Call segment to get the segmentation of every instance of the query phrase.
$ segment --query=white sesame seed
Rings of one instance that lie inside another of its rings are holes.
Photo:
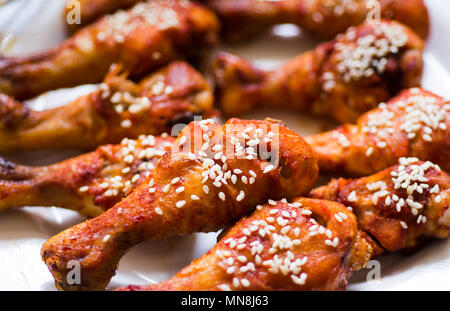
[[[229,274],[233,274],[235,271],[235,267],[233,266],[228,268],[227,267],[226,273]]]
[[[245,287],[246,287],[250,286],[250,282],[246,279],[241,279],[241,284]]]
[[[184,206],[186,203],[186,201],[182,200],[180,202],[179,200],[176,204],[176,207],[180,208]]]
[[[273,170],[274,168],[274,166],[273,165],[269,165],[265,167],[263,171],[264,174],[269,172]]]
[[[345,213],[341,212],[338,213],[341,218],[345,220],[347,219],[347,215]]]
[[[79,188],[79,191],[82,192],[86,192],[90,189],[89,188],[88,186],[83,186]]]
[[[286,218],[290,218],[291,216],[287,211],[283,211],[282,210],[281,215]]]
[[[437,183],[430,191],[431,194],[435,193],[439,193],[439,186]]]
[[[434,201],[436,202],[434,203],[440,203],[442,199],[440,195],[438,195],[436,196]]]
[[[220,284],[219,286],[218,284],[218,289],[222,290],[223,291],[231,291],[231,288],[226,284]]]
[[[175,191],[176,193],[180,193],[184,191],[185,189],[185,187],[178,187]]]
[[[335,219],[339,222],[342,223],[343,221],[343,220],[338,214],[334,214]]]
[[[352,191],[347,198],[348,201],[351,202],[356,202],[357,200],[356,192],[354,191]]]
[[[236,199],[239,203],[241,201],[245,198],[245,194],[244,191],[241,191],[237,197]]]
[[[109,183],[105,182],[103,184],[102,182],[99,186],[104,189],[109,187],[111,185]]]
[[[306,274],[303,273],[302,275],[305,275],[305,277],[298,277],[295,275],[291,275],[291,279],[295,284],[300,285],[305,285],[306,281]]]
[[[132,163],[134,160],[134,159],[133,155],[129,154],[131,155],[127,155],[124,159],[124,162],[128,163]]]
[[[133,123],[129,120],[123,120],[120,124],[121,127],[126,128],[130,128],[132,124]]]
[[[290,228],[290,226],[286,226],[282,228],[281,231],[282,234],[287,234],[289,232]]]

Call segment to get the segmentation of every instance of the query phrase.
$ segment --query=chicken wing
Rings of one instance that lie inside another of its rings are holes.
[[[223,24],[225,36],[229,41],[239,41],[276,24],[290,23],[295,24],[323,38],[331,38],[340,33],[346,31],[349,27],[361,24],[367,19],[385,18],[399,21],[407,25],[423,38],[427,37],[429,30],[429,19],[428,12],[423,0],[383,0],[379,1],[363,0],[282,0],[275,1],[263,0],[203,0],[217,13]]]
[[[143,136],[137,140],[124,139],[121,144],[100,146],[96,151],[46,167],[27,167],[8,162],[0,158],[0,211],[12,207],[31,206],[56,206],[74,210],[88,217],[95,217],[116,204],[128,193],[136,187],[147,176],[161,156],[170,149],[174,138],[167,135],[157,137],[151,136]]]
[[[338,179],[332,181],[327,185],[311,191],[312,198],[317,198],[336,201],[350,207],[357,217],[359,228],[368,234],[376,254],[386,251],[395,251],[413,247],[425,236],[441,238],[448,238],[450,231],[450,176],[433,163],[420,161],[416,158],[401,158],[398,165],[384,170],[371,176],[358,179]]]
[[[358,234],[356,217],[342,205],[329,201],[300,198],[289,204],[286,200],[276,202],[270,200],[268,204],[262,206],[249,217],[238,222],[215,247],[206,254],[193,262],[170,279],[159,284],[143,286],[129,286],[118,290],[248,290],[252,291],[269,290],[344,290],[353,269],[358,270],[366,264],[371,255],[371,246]]]
[[[332,131],[311,136],[306,138],[307,142],[312,146],[318,157],[321,172],[345,174],[353,176],[366,176],[397,164],[400,157],[416,157],[422,160],[428,160],[440,165],[443,170],[450,172],[450,102],[430,92],[417,88],[406,90],[386,103],[380,104],[378,108],[368,112],[359,118],[356,125],[346,124]]]
[[[65,14],[67,25],[70,32],[74,32],[82,27],[92,23],[93,22],[104,15],[113,13],[120,9],[128,9],[143,0],[75,0],[78,2],[76,4],[73,0],[69,0],[66,5]],[[79,14],[79,24],[78,21],[73,14]]]
[[[8,152],[44,148],[78,148],[91,150],[99,145],[111,143],[119,143],[124,137],[135,138],[142,134],[149,135],[158,135],[166,132],[170,133],[173,126],[179,123],[189,123],[195,115],[208,117],[214,114],[212,90],[202,75],[185,62],[173,62],[168,66],[151,75],[137,84],[127,80],[118,67],[113,68],[99,89],[90,94],[81,97],[68,105],[43,111],[33,111],[7,96],[0,94],[0,152]]]
[[[182,131],[172,146],[173,150],[162,157],[145,181],[123,200],[101,215],[71,228],[48,240],[41,249],[42,258],[55,278],[57,289],[73,290],[103,289],[109,282],[115,271],[120,258],[133,246],[148,239],[160,239],[176,235],[216,231],[253,211],[257,205],[266,202],[269,198],[280,199],[284,197],[290,199],[309,192],[316,180],[318,172],[315,156],[310,148],[299,135],[276,123],[265,121],[250,121],[231,119],[222,127],[211,120],[193,122]],[[82,284],[74,284],[66,278],[69,271],[67,264],[74,260],[79,262]]]
[[[63,87],[70,87],[87,83],[96,83],[101,81],[112,63],[122,63],[133,79],[141,76],[164,65],[177,58],[184,56],[188,57],[197,54],[213,44],[216,40],[218,25],[215,15],[203,6],[186,1],[166,0],[155,0],[153,1],[140,3],[129,10],[106,16],[94,24],[79,31],[74,36],[53,49],[33,56],[0,59],[0,92],[7,94],[18,99],[30,98],[43,92]]]
[[[299,56],[280,69],[268,72],[256,69],[246,61],[229,54],[222,54],[217,57],[214,70],[215,74],[217,101],[227,115],[238,115],[259,107],[276,107],[303,112],[308,112],[318,116],[327,116],[342,123],[355,121],[361,114],[375,107],[379,102],[387,100],[398,93],[401,89],[419,85],[423,69],[422,53],[424,46],[423,41],[408,28],[396,22],[384,21],[380,23],[367,23],[350,29],[344,34],[339,36],[333,41],[319,45],[316,49]]]

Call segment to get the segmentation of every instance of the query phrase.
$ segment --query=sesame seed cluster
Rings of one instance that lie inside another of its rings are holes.
[[[177,27],[181,24],[181,22],[177,13],[169,4],[174,1],[167,1],[168,5],[164,5],[160,2],[155,2],[149,1],[139,3],[128,11],[119,10],[118,12],[112,15],[105,16],[106,27],[97,33],[97,40],[102,41],[112,38],[116,43],[120,44],[124,43],[127,36],[131,34],[139,28],[153,26],[160,30],[165,30]],[[183,6],[184,1],[178,2]]]
[[[126,112],[133,114],[138,114],[147,111],[151,108],[151,103],[148,97],[142,96],[137,97],[126,91],[124,92],[114,92],[112,95],[107,84],[103,83],[100,85],[101,95],[101,99],[109,99],[115,112],[120,115]],[[130,128],[132,125],[132,121],[128,119],[123,119],[120,126],[124,128]]]
[[[397,132],[394,121],[400,119],[399,130],[405,134],[409,140],[413,141],[419,137],[424,141],[429,142],[433,141],[433,133],[441,130],[444,131],[447,129],[446,123],[450,109],[450,104],[444,104],[436,97],[420,95],[414,95],[387,105],[384,102],[380,104],[376,113],[369,114],[367,124],[362,128],[362,132],[376,136],[377,140],[376,146],[369,146],[366,151],[366,156],[371,156],[375,148],[383,149],[387,147],[391,136]],[[411,92],[416,93],[418,89],[412,89]]]
[[[253,278],[255,273],[287,277],[296,286],[304,286],[308,278],[307,270],[305,266],[308,261],[308,256],[301,255],[302,239],[307,239],[316,236],[323,236],[322,240],[315,240],[319,243],[323,243],[324,247],[336,248],[339,244],[339,238],[334,236],[332,231],[317,222],[312,216],[313,212],[299,202],[289,203],[285,198],[278,202],[271,200],[264,206],[258,205],[257,210],[264,212],[256,215],[265,215],[262,219],[247,221],[246,225],[231,237],[224,240],[221,248],[217,249],[215,253],[220,259],[219,265],[230,278],[229,284],[222,283],[217,287],[222,290],[243,290],[251,285],[249,279]],[[333,215],[340,223],[348,218],[343,212]],[[308,230],[301,230],[298,222],[304,222]]]
[[[252,125],[247,126],[237,137],[232,136],[230,141],[232,153],[226,150],[220,138],[219,141],[211,140],[218,123],[211,119],[207,119],[198,122],[201,133],[202,144],[200,150],[190,150],[188,144],[191,140],[186,136],[181,135],[179,139],[179,144],[185,151],[189,160],[198,162],[202,169],[201,173],[203,186],[201,188],[203,193],[191,194],[190,199],[194,201],[199,200],[202,195],[210,192],[211,185],[219,190],[218,197],[222,202],[228,199],[226,190],[221,189],[230,184],[237,186],[241,183],[244,185],[251,185],[255,183],[258,176],[256,172],[250,169],[247,172],[237,168],[233,169],[227,165],[227,161],[231,159],[256,160],[261,156],[258,146],[262,143],[266,144],[270,144],[275,135],[275,131],[267,131]],[[161,185],[163,194],[173,190],[180,195],[186,188],[173,186],[180,181],[180,177],[175,177],[169,184]],[[262,174],[267,174],[276,167],[268,162],[263,161],[260,168]],[[230,199],[240,202],[244,200],[246,196],[244,190],[240,189],[236,197]],[[156,189],[153,178],[149,183],[149,193],[155,193]],[[186,200],[181,200],[176,203],[176,207],[181,208],[186,204]],[[157,207],[156,213],[163,216],[163,211]]]
[[[426,175],[432,170],[441,171],[439,166],[430,162],[420,162],[418,158],[412,157],[407,158],[400,158],[398,166],[390,172],[391,178],[389,181],[379,181],[367,184],[366,187],[371,193],[371,199],[373,206],[377,206],[381,203],[388,207],[393,206],[397,213],[402,213],[403,209],[408,209],[408,214],[418,217],[416,219],[417,224],[423,223],[427,223],[427,218],[424,214],[427,203],[423,200],[434,200],[434,202],[439,204],[442,199],[439,191],[446,189],[440,189],[439,185],[431,182]],[[359,201],[356,191],[352,191],[347,198],[348,202],[355,203]],[[405,221],[401,221],[402,226],[405,230],[409,228]]]
[[[95,179],[94,183],[80,187],[79,190],[82,193],[89,193],[91,190],[100,189],[103,196],[110,197],[122,197],[129,191],[134,188],[141,182],[143,178],[147,177],[154,168],[154,164],[164,153],[170,149],[171,145],[171,140],[163,141],[169,135],[163,134],[160,139],[150,135],[141,135],[138,140],[134,140],[126,138],[122,140],[120,149],[116,152],[114,161],[117,163],[110,163],[106,166],[108,172],[102,171],[101,176]],[[113,165],[115,168],[111,174],[110,169]]]
[[[330,8],[332,8],[333,14],[337,16],[341,16],[345,13],[355,13],[362,3],[366,9],[367,5],[366,6],[367,0],[327,0],[325,1],[324,2],[324,6]]]
[[[114,111],[119,115],[123,115],[127,113],[134,115],[145,113],[151,108],[152,104],[149,96],[169,95],[173,93],[174,89],[171,85],[166,85],[165,80],[163,75],[158,75],[154,77],[155,82],[150,88],[150,94],[143,96],[136,96],[127,91],[111,92],[110,87],[105,83],[100,84],[100,97],[105,100],[109,100],[112,105]],[[132,121],[128,118],[121,121],[120,126],[123,128],[130,128],[132,125]]]
[[[401,25],[383,22],[369,24],[372,30],[359,38],[355,28],[350,28],[344,35],[340,37],[336,43],[335,48],[337,52],[337,61],[336,70],[346,84],[352,81],[358,81],[364,78],[377,74],[381,75],[385,72],[388,61],[388,56],[398,54],[401,48],[406,45],[408,38]],[[327,72],[325,78],[326,81],[325,90],[333,90],[333,82],[332,73]]]
[[[411,211],[414,216],[418,215],[420,210],[423,210],[424,205],[415,201],[414,195],[419,195],[423,194],[425,190],[431,187],[429,180],[425,175],[429,169],[434,169],[438,171],[441,171],[440,167],[428,161],[421,164],[415,164],[420,160],[416,158],[401,158],[399,162],[400,164],[397,169],[391,172],[394,189],[402,189],[406,190],[407,197],[406,200],[392,196],[392,202],[397,202],[396,207],[397,211],[400,211],[403,206],[411,207]],[[440,195],[438,194],[440,190],[437,184],[430,189],[430,194],[437,194],[434,199],[435,203],[439,203],[441,199]],[[421,222],[425,223],[427,219],[424,215],[419,215],[417,219],[417,223]]]
[[[339,132],[335,131],[332,135],[337,141],[341,146],[345,148],[351,146],[351,144],[347,137],[343,134]]]

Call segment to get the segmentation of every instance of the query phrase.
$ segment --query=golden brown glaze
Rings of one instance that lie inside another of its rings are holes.
[[[114,67],[99,89],[64,106],[42,111],[33,111],[7,96],[0,94],[0,152],[8,152],[46,148],[71,148],[92,149],[103,144],[118,143],[124,138],[136,138],[140,135],[159,135],[165,132],[170,133],[173,126],[179,123],[189,123],[196,115],[208,117],[215,113],[213,109],[213,96],[210,86],[200,73],[186,63],[177,61],[144,79],[137,85],[126,79],[126,75],[118,73],[119,67]]]
[[[272,1],[250,0],[203,0],[217,13],[223,24],[225,37],[232,41],[239,41],[252,35],[259,33],[265,29],[276,24],[293,23],[323,38],[331,38],[353,26],[363,23],[367,18],[371,19],[378,18],[397,20],[407,25],[423,38],[427,37],[429,30],[429,19],[428,12],[423,0],[384,0],[378,1],[374,4],[367,0],[286,0]],[[374,9],[379,9],[380,14],[374,14]]]
[[[120,9],[127,9],[141,1],[139,0],[77,0],[78,4],[74,4],[74,0],[68,0],[66,6],[65,15],[64,15],[67,26],[70,32],[74,32],[82,27],[87,25],[93,22],[104,15],[113,13]],[[76,16],[73,15],[79,7],[79,13],[80,23],[72,23],[72,19]],[[70,19],[71,23],[68,22]]]
[[[106,16],[94,24],[82,29],[72,37],[53,49],[34,56],[0,59],[0,92],[7,94],[18,99],[29,98],[49,90],[83,84],[100,82],[107,72],[112,63],[121,63],[133,79],[144,75],[164,65],[177,58],[193,56],[215,43],[218,24],[216,17],[212,12],[202,6],[186,1],[164,0],[155,0],[150,2],[139,3],[130,10]]]
[[[429,160],[439,165],[444,170],[450,173],[450,102],[430,92],[415,88],[416,89],[405,90],[396,97],[360,117],[355,125],[346,124],[332,131],[311,136],[306,138],[307,142],[312,146],[319,159],[319,165],[321,172],[344,174],[354,176],[366,176],[396,164],[401,157],[416,157],[422,160]]]
[[[103,289],[109,282],[115,271],[121,257],[133,246],[148,239],[158,239],[197,232],[209,232],[218,230],[253,211],[256,205],[266,202],[269,198],[280,199],[285,197],[290,199],[309,192],[316,180],[318,172],[315,156],[310,148],[299,135],[276,123],[264,121],[250,121],[231,119],[222,127],[211,120],[193,122],[181,132],[173,146],[173,151],[164,155],[145,181],[123,200],[101,215],[71,228],[48,240],[43,246],[41,251],[42,257],[55,279],[58,289],[76,290]],[[72,260],[78,260],[81,270],[81,285],[68,285],[66,278],[68,272],[67,263]],[[266,151],[272,155],[270,163]]]
[[[169,151],[174,138],[167,135],[157,137],[151,136],[143,136],[136,140],[124,139],[120,145],[107,145],[99,147],[96,151],[44,167],[30,167],[18,165],[0,159],[0,210],[16,207],[27,206],[56,206],[74,210],[85,216],[92,217],[97,216],[117,203],[145,179],[163,153]]]
[[[216,93],[218,102],[226,115],[238,115],[260,107],[275,107],[301,112],[308,112],[317,116],[326,116],[342,123],[353,122],[363,113],[376,107],[378,103],[387,100],[398,93],[401,89],[419,85],[423,69],[422,53],[424,46],[423,41],[407,27],[395,22],[384,21],[380,23],[367,23],[351,29],[330,42],[321,44],[316,48],[297,57],[278,70],[268,72],[256,69],[249,62],[229,54],[220,54],[217,58],[215,64]]]
[[[332,181],[327,185],[311,191],[311,197],[335,201],[350,207],[357,216],[359,228],[372,237],[372,243],[379,244],[373,248],[378,248],[377,255],[382,251],[395,251],[415,247],[422,237],[427,236],[442,238],[447,238],[450,233],[450,176],[436,165],[429,162],[422,162],[415,158],[401,158],[399,165],[389,168],[371,176],[358,179],[338,179]]]
[[[193,262],[170,279],[156,285],[136,286],[132,285],[118,290],[179,290],[248,290],[252,291],[269,290],[344,290],[353,268],[358,270],[366,264],[371,255],[371,247],[359,235],[355,216],[342,205],[329,201],[300,198],[291,203],[284,201],[272,202],[261,207],[249,217],[238,222],[220,241],[215,247],[206,254]]]

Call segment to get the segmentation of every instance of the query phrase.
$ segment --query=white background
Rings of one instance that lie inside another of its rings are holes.
[[[26,207],[7,211],[0,214],[0,290],[55,290],[51,275],[40,258],[40,248],[43,242],[53,235],[83,220],[80,216],[73,212],[57,208]],[[393,254],[380,258],[381,264],[381,281],[366,282],[367,270],[357,273],[350,281],[349,290],[450,290],[450,240],[434,242],[412,256]],[[62,10],[66,0],[15,0],[10,4],[0,7],[0,35],[3,39],[10,34],[14,34],[0,47],[5,55],[24,55],[44,50],[61,42],[66,36],[62,22]],[[216,241],[216,233],[173,238],[162,241],[147,242],[136,247],[122,259],[118,272],[110,284],[110,288],[131,284],[144,284],[161,281],[169,277],[211,248]],[[447,15],[450,10],[450,2],[446,0],[427,0],[432,22],[432,32],[428,42],[425,57],[425,72],[423,80],[423,87],[450,99],[450,20]],[[302,52],[314,47],[318,42],[301,33],[298,28],[288,25],[276,27],[275,31],[258,40],[239,47],[224,47],[225,50],[236,53],[252,60],[261,68],[274,68]],[[286,112],[265,110],[246,117],[260,118],[271,117],[282,119],[293,129],[306,136],[320,131],[329,124],[303,116],[296,116]],[[66,103],[81,93],[91,90],[94,86],[86,86],[51,93],[31,102],[35,109],[43,109]],[[39,165],[63,159],[77,152],[71,151],[59,153],[37,152],[12,155],[9,159],[29,165]]]

